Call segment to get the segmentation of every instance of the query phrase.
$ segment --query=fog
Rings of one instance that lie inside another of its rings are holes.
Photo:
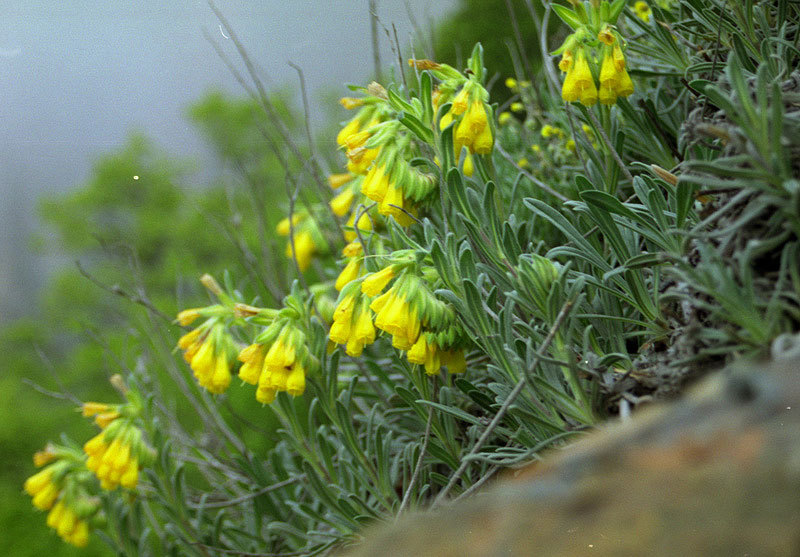
[[[0,324],[31,309],[54,259],[33,255],[29,249],[30,239],[37,230],[36,200],[40,195],[72,188],[86,180],[94,156],[119,148],[131,130],[142,130],[168,153],[196,158],[202,168],[212,164],[209,153],[183,115],[187,106],[213,87],[237,94],[245,94],[203,35],[204,30],[241,66],[232,43],[205,0],[112,2],[98,0],[1,2],[0,7],[0,129]],[[373,56],[368,0],[217,0],[217,5],[237,32],[268,86],[298,85],[297,74],[288,62],[302,67],[311,97],[312,122],[319,125],[324,111],[314,102],[320,92],[338,84],[364,81],[371,74]],[[386,64],[393,58],[385,31],[395,25],[401,44],[409,45],[413,31],[408,12],[421,24],[443,16],[456,1],[378,0],[380,54]]]

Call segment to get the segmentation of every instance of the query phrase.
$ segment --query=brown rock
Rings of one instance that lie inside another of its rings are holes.
[[[562,556],[715,555],[800,555],[800,362],[793,360],[767,366],[743,365],[714,375],[679,402],[640,412],[628,423],[609,426],[538,464],[532,465],[466,501],[432,512],[407,516],[397,524],[367,532],[365,542],[346,553],[352,557],[402,555],[451,557],[554,555]]]

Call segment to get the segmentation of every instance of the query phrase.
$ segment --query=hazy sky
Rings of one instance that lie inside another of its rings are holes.
[[[183,115],[186,106],[214,86],[237,94],[242,91],[202,34],[205,28],[235,60],[237,55],[205,0],[139,0],[132,2],[100,0],[28,0],[16,2],[0,2],[0,251],[0,323],[29,305],[33,291],[41,285],[46,263],[26,253],[28,239],[36,229],[35,200],[40,194],[70,188],[86,179],[93,156],[119,147],[131,129],[142,130],[168,152],[204,159],[208,153]],[[368,0],[217,0],[216,5],[225,14],[259,67],[267,85],[297,84],[297,74],[287,63],[291,61],[303,69],[314,106],[314,92],[338,84],[363,81],[371,74],[372,54]],[[401,43],[408,45],[412,31],[407,9],[421,23],[440,16],[456,4],[456,0],[378,0],[378,16],[387,29],[395,23]],[[382,59],[386,62],[392,57],[387,38],[381,28]],[[323,109],[312,106],[312,114],[318,122]]]

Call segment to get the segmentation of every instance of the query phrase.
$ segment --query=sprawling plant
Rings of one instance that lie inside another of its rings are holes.
[[[398,83],[355,87],[341,105],[355,112],[335,137],[342,169],[328,173],[312,145],[301,146],[287,133],[282,139],[296,160],[286,178],[290,203],[275,233],[283,237],[294,280],[277,305],[274,285],[202,277],[212,301],[180,312],[174,324],[154,322],[128,381],[115,380],[125,404],[85,403],[83,409],[103,430],[82,449],[50,447],[36,462],[48,465],[25,484],[37,507],[50,510],[49,524],[75,546],[85,543],[90,525],[125,554],[319,554],[357,541],[364,525],[472,493],[501,468],[523,463],[645,399],[675,392],[692,374],[740,355],[776,355],[800,326],[800,96],[799,6],[785,1],[732,4],[716,0],[641,3],[573,0],[568,4],[546,4],[544,22],[553,11],[572,29],[541,74],[510,77],[504,83],[513,95],[508,105],[493,106],[481,46],[476,45],[464,71],[432,60],[412,59]],[[164,380],[180,387],[178,400],[165,395]]]

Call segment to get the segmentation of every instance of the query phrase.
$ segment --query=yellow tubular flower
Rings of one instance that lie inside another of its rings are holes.
[[[504,125],[510,121],[511,121],[513,117],[512,117],[511,113],[507,112],[501,112],[498,117],[498,122],[500,125]]]
[[[617,84],[616,90],[616,94],[622,97],[626,97],[630,95],[634,92],[634,85],[627,71],[623,68],[619,75],[619,80]]]
[[[452,111],[448,111],[440,120],[439,124],[440,130],[443,130],[449,126],[453,122],[454,118]]]
[[[345,257],[351,258],[359,256],[363,254],[363,247],[360,242],[356,241],[352,241],[343,248],[342,253]]]
[[[351,188],[347,188],[335,196],[330,202],[330,206],[333,212],[336,216],[343,217],[351,209],[355,194]]]
[[[60,491],[57,485],[53,481],[53,472],[52,468],[46,468],[27,478],[24,484],[24,489],[33,499],[33,503],[35,507],[41,510],[47,510],[51,508],[57,497]]]
[[[602,62],[600,74],[600,80],[599,99],[601,103],[608,105],[614,104],[617,98],[616,89],[619,77],[613,58],[610,53],[606,53]]]
[[[240,352],[237,358],[243,363],[239,371],[239,378],[243,381],[252,385],[257,385],[262,370],[265,350],[263,345],[259,344],[251,344]]]
[[[354,177],[354,175],[350,173],[340,173],[336,174],[332,174],[328,176],[328,180],[329,184],[332,189],[337,189],[347,183],[351,181]]]
[[[256,391],[256,400],[263,404],[269,404],[273,402],[277,394],[277,390],[273,388],[259,385],[258,389]]]
[[[651,10],[647,3],[641,0],[638,0],[634,5],[633,9],[636,15],[645,22],[649,22],[652,14]]]
[[[230,366],[225,356],[219,355],[216,360],[213,375],[209,378],[209,382],[206,386],[207,390],[213,394],[222,394],[228,387],[231,380]]]
[[[106,403],[92,402],[85,402],[82,406],[82,417],[91,417],[103,413],[110,411],[112,409],[111,405]]]
[[[196,378],[200,379],[209,376],[213,368],[215,362],[214,353],[214,349],[211,336],[209,335],[191,359],[190,366]]]
[[[296,364],[289,373],[286,379],[285,388],[286,391],[289,395],[296,396],[302,395],[305,389],[306,380],[305,377],[305,370],[301,365]]]
[[[467,87],[462,87],[458,94],[454,97],[451,106],[450,112],[454,115],[458,115],[462,114],[467,110],[468,106],[469,93]]]
[[[355,108],[363,106],[364,102],[363,99],[350,97],[343,97],[338,101],[344,108],[349,110]]]
[[[79,519],[73,510],[62,501],[59,501],[53,508],[48,515],[47,520],[47,525],[56,531],[59,536],[68,543],[77,547],[85,547],[88,542],[88,523],[84,520]]]
[[[562,57],[559,63],[559,69],[563,72],[568,72],[572,66],[573,62],[573,55],[572,51],[568,50],[562,54]]]
[[[365,307],[358,316],[356,320],[355,326],[352,331],[353,336],[360,342],[364,344],[369,344],[375,341],[376,335],[376,331],[369,312]]]
[[[586,106],[590,106],[596,103],[598,94],[588,63],[585,52],[579,49],[574,65],[569,69],[562,88],[562,99],[567,102],[574,102],[579,101]]]
[[[394,266],[390,265],[377,272],[372,273],[365,278],[361,285],[361,291],[368,296],[374,296],[382,292],[395,275]]]
[[[335,290],[340,291],[346,285],[353,280],[354,280],[359,276],[361,267],[361,260],[354,258],[347,262],[347,264],[337,278],[335,284]]]
[[[606,25],[599,33],[597,38],[603,43],[610,46],[614,44],[616,38],[608,25]]]
[[[185,334],[180,338],[178,342],[178,346],[180,349],[185,351],[199,339],[199,337],[203,331],[199,328],[191,331]]]
[[[336,344],[346,344],[350,338],[351,332],[351,315],[349,316],[343,316],[338,319],[334,319],[329,332],[329,339]]]
[[[345,239],[349,242],[356,240],[357,236],[355,229],[356,228],[355,223],[356,212],[352,212],[345,226],[353,230],[345,230],[344,233]],[[368,232],[372,230],[373,225],[371,220],[365,211],[359,211],[360,214],[357,227],[361,232]]]
[[[473,152],[476,154],[480,154],[485,155],[491,152],[493,145],[493,138],[491,128],[491,126],[487,124],[475,139],[473,145]]]
[[[516,79],[512,77],[507,77],[504,83],[506,87],[512,91],[517,89],[518,85],[518,83]]]
[[[624,54],[619,44],[618,43],[613,46],[612,53],[613,60],[617,71],[620,72],[625,69],[626,64]]]
[[[456,128],[454,136],[454,141],[469,148],[471,152],[474,152],[473,145],[475,138],[481,134],[488,123],[485,109],[481,100],[475,99],[471,104]]]
[[[390,183],[389,187],[384,198],[378,206],[378,212],[383,215],[392,216],[399,225],[404,226],[408,226],[414,222],[412,218],[402,210],[410,211],[411,207],[404,207],[404,196],[401,188],[394,183]]]
[[[407,353],[407,358],[410,363],[421,365],[425,363],[427,357],[428,347],[427,339],[425,334],[420,334],[417,340]]]
[[[385,196],[389,186],[389,179],[385,165],[380,165],[375,164],[366,175],[361,185],[361,193],[373,201],[381,202]]]
[[[190,308],[182,311],[178,313],[177,318],[179,325],[184,326],[190,325],[193,322],[200,317],[202,308]]]
[[[463,168],[463,172],[465,176],[469,177],[473,175],[474,171],[474,165],[472,157],[470,154],[467,154],[464,161]]]
[[[360,128],[360,123],[356,117],[348,122],[339,132],[336,139],[338,145],[343,146],[345,145],[348,138],[352,135],[358,132]]]
[[[120,484],[129,489],[135,488],[138,478],[138,459],[132,450],[131,437],[136,435],[131,429],[119,431],[110,443],[106,440],[106,432],[102,432],[84,444],[84,450],[88,456],[86,463],[87,468],[96,474],[100,482],[102,488],[110,491],[116,489]]]
[[[426,374],[433,375],[437,373],[441,367],[440,355],[437,345],[431,342],[428,347],[424,364]]]
[[[372,148],[358,147],[347,152],[348,159],[347,168],[352,173],[361,175],[366,174],[370,166],[379,153],[379,148]]]
[[[311,232],[307,230],[295,232],[294,239],[294,254],[291,243],[287,244],[285,252],[286,256],[290,258],[294,255],[297,261],[298,266],[301,272],[307,270],[310,265],[313,255],[316,249]]]
[[[271,369],[284,368],[288,368],[294,365],[296,358],[296,348],[292,338],[292,330],[286,326],[267,352],[264,359],[264,366]]]
[[[284,236],[290,236],[290,221],[288,217],[281,220],[276,227],[276,231],[279,235]],[[292,217],[292,226],[297,226],[305,217],[302,215],[295,213]]]

